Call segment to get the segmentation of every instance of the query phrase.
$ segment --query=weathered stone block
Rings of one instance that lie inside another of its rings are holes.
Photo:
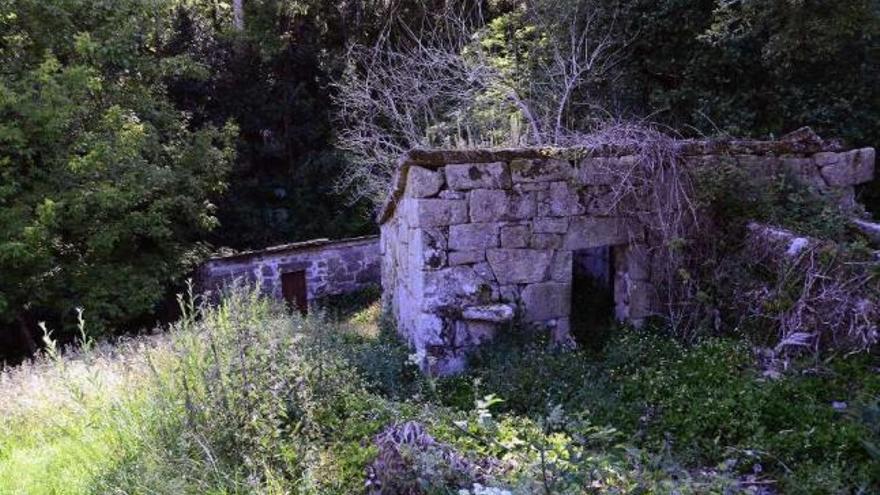
[[[278,261],[277,270],[281,272],[290,272],[306,270],[310,267],[310,262],[306,260],[291,260],[287,261]],[[340,258],[334,257],[329,259],[329,261],[341,267],[342,262]]]
[[[576,348],[576,343],[571,333],[571,327],[570,318],[565,317],[563,318],[558,318],[555,322],[551,330],[551,338],[554,344],[558,346],[562,346],[564,348]]]
[[[492,341],[497,333],[497,324],[493,322],[475,320],[473,321],[456,321],[455,342],[456,347],[463,348],[471,348]]]
[[[410,166],[407,173],[406,196],[414,198],[424,198],[436,195],[440,190],[444,182],[444,177],[442,173],[417,166]]]
[[[573,271],[573,252],[569,250],[559,250],[555,252],[550,271],[550,279],[554,281],[563,282],[571,282]]]
[[[829,186],[836,187],[843,187],[861,184],[873,180],[875,167],[875,152],[873,148],[864,148],[843,153],[816,153],[815,158],[820,165],[821,175]]]
[[[592,157],[581,160],[575,172],[575,182],[581,185],[611,185],[615,183],[617,174],[622,174],[626,172],[624,164],[619,158],[615,157],[606,158],[600,157]]]
[[[765,176],[769,177],[780,172],[781,168],[781,162],[779,158],[772,156],[742,155],[738,155],[734,157],[738,167],[742,169],[751,177],[756,177]]]
[[[617,270],[627,273],[629,277],[634,280],[649,280],[651,277],[651,254],[649,248],[643,244],[635,244],[631,245],[623,245],[615,247],[614,254],[615,265]]]
[[[567,182],[551,182],[548,191],[537,193],[538,197],[537,214],[542,217],[561,217],[584,214],[586,208],[581,203],[577,187],[572,185]]]
[[[422,270],[434,270],[442,268],[446,265],[447,259],[447,240],[445,235],[440,229],[434,228],[410,230],[408,246],[409,250],[409,265]]]
[[[523,248],[528,247],[531,234],[531,228],[527,225],[507,225],[500,228],[500,246],[506,248]]]
[[[695,155],[685,156],[683,159],[684,164],[689,167],[716,167],[722,164],[736,164],[737,160],[734,156],[711,154],[707,154],[703,155]]]
[[[533,283],[545,280],[548,267],[552,259],[552,251],[528,249],[489,249],[487,253],[487,259],[499,283],[503,284],[526,283]]]
[[[419,313],[417,317],[413,335],[410,336],[417,348],[422,349],[431,345],[442,345],[443,341],[442,337],[444,329],[444,321],[438,316],[431,313]]]
[[[565,217],[547,217],[543,218],[538,218],[534,219],[532,229],[536,233],[558,233],[563,234],[567,232],[569,220]]]
[[[604,246],[610,246],[627,243],[632,235],[628,230],[628,222],[622,217],[603,217],[599,218],[584,216],[570,218],[569,229],[565,236],[563,243],[563,248],[573,250]]]
[[[449,249],[462,251],[471,250],[480,250],[498,246],[498,242],[499,225],[495,223],[472,223],[468,224],[454,225],[450,227],[448,245]]]
[[[479,189],[469,192],[469,202],[472,222],[488,222],[504,220],[519,220],[531,218],[535,212],[535,201],[533,193],[519,193],[495,189]]]
[[[527,192],[508,192],[508,207],[504,218],[507,220],[523,220],[533,218],[536,213],[537,206],[535,193]]]
[[[629,318],[636,319],[642,319],[657,314],[656,302],[656,287],[652,284],[646,281],[634,281],[630,284],[629,291]]]
[[[499,299],[504,302],[512,303],[516,304],[519,300],[519,287],[516,285],[503,285],[498,288],[499,295]]]
[[[438,197],[442,199],[461,200],[466,199],[466,193],[462,191],[454,191],[446,189],[439,192]]]
[[[543,233],[536,233],[532,235],[530,246],[535,249],[557,249],[562,246],[563,234]]]
[[[485,261],[485,250],[471,250],[469,251],[452,251],[448,253],[448,265],[453,266],[478,263]]]
[[[411,227],[419,227],[426,228],[460,224],[468,222],[467,207],[467,202],[463,200],[423,199],[406,198],[402,201],[402,205],[407,224]]]
[[[844,153],[838,152],[818,152],[820,153],[815,153],[812,157],[818,167],[823,168],[823,167],[836,165],[845,160]]]
[[[508,207],[508,197],[506,192],[502,190],[479,189],[469,192],[469,204],[472,222],[486,222],[499,221],[503,219]]]
[[[362,271],[357,273],[355,280],[359,284],[375,283],[381,279],[381,262],[369,263]]]
[[[494,284],[497,280],[493,271],[489,263],[481,262],[473,265],[473,269],[476,274],[485,281],[493,284],[491,293],[490,295],[492,300],[496,300],[498,295],[494,288]]]
[[[477,274],[471,266],[463,265],[446,268],[436,271],[424,272],[424,291],[422,303],[422,310],[430,312],[442,308],[456,305],[485,303],[491,301],[491,288],[483,278]]]
[[[820,174],[816,163],[812,158],[794,157],[787,156],[780,158],[781,170],[802,185],[817,190],[823,190],[827,188],[826,182]]]
[[[514,184],[515,183],[546,182],[552,181],[567,180],[572,177],[572,166],[567,160],[547,159],[516,159],[511,162],[510,166]]]
[[[513,185],[513,190],[517,192],[524,192],[545,191],[549,189],[549,182],[529,182],[527,183],[517,183]]]
[[[524,321],[540,321],[558,318],[568,317],[570,313],[571,295],[571,285],[567,283],[546,282],[528,285],[522,291],[521,296],[524,310],[523,317]]]
[[[859,219],[854,219],[850,222],[875,244],[880,245],[880,223],[871,222]]]
[[[490,322],[484,322],[475,321],[471,322],[468,322],[468,331],[472,345],[474,346],[478,346],[491,341],[494,340],[498,330],[498,325]]]
[[[495,162],[491,163],[467,164],[458,164],[448,165],[445,167],[446,179],[450,189],[459,191],[477,189],[505,189],[511,187],[511,179],[507,164],[503,162]]]
[[[501,323],[508,322],[512,320],[514,316],[514,307],[508,304],[493,304],[491,305],[469,306],[464,309],[462,313],[462,318],[466,320],[474,320]]]
[[[585,186],[581,192],[581,204],[585,205],[586,214],[597,216],[608,216],[613,215],[619,199],[613,190],[608,186]]]

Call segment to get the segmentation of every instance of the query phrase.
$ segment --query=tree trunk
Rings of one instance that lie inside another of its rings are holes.
[[[37,345],[26,316],[18,312],[16,319],[18,323],[19,337],[22,347],[27,350],[28,357],[35,355],[37,351]]]
[[[233,26],[236,31],[241,31],[244,27],[244,17],[243,4],[244,0],[233,0]]]

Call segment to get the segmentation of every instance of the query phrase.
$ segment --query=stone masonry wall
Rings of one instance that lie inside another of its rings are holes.
[[[335,241],[319,240],[274,247],[268,249],[209,259],[199,269],[199,286],[202,291],[215,291],[234,280],[239,279],[252,284],[258,283],[262,291],[278,299],[282,299],[281,274],[288,272],[305,271],[307,294],[309,302],[323,297],[354,292],[381,283],[381,260],[379,252],[379,238],[375,236]]]
[[[468,352],[516,321],[551,333],[556,340],[566,342],[569,337],[573,252],[589,248],[608,247],[613,248],[615,317],[636,323],[659,311],[651,267],[651,250],[644,226],[634,219],[609,213],[612,190],[608,174],[599,173],[609,160],[634,161],[631,149],[606,147],[599,149],[555,150],[524,149],[510,150],[432,151],[414,150],[401,160],[389,200],[380,214],[385,302],[397,319],[398,329],[415,349],[425,370],[440,375],[462,370]],[[725,142],[684,141],[679,150],[686,163],[712,163],[729,160],[758,174],[786,172],[849,207],[854,205],[853,186],[873,179],[874,149],[842,151],[811,136],[786,142],[729,141]]]

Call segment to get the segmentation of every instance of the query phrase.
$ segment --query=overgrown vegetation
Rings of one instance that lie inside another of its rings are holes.
[[[373,304],[338,323],[319,315],[303,319],[251,293],[238,291],[211,310],[187,303],[183,319],[168,332],[109,345],[89,343],[73,354],[61,355],[52,350],[33,363],[3,371],[0,383],[0,493],[361,493],[365,489],[378,493],[646,493],[757,493],[766,488],[787,493],[870,493],[880,488],[876,408],[880,387],[876,356],[834,356],[823,362],[796,362],[783,377],[765,377],[755,365],[751,349],[738,341],[714,338],[683,346],[658,330],[636,332],[618,327],[596,351],[555,352],[534,335],[509,334],[501,343],[475,358],[471,372],[454,378],[432,379],[421,376]]]
[[[768,355],[776,358],[788,353],[809,350],[818,358],[820,351],[869,351],[876,343],[880,318],[880,284],[875,256],[868,240],[849,226],[848,215],[855,214],[838,205],[837,199],[800,183],[789,172],[760,178],[750,176],[747,170],[732,164],[722,163],[711,167],[698,167],[690,172],[695,185],[691,195],[700,216],[698,226],[682,238],[681,251],[687,255],[677,274],[691,290],[689,303],[702,308],[702,317],[687,328],[698,333],[743,336],[749,343],[767,347]],[[788,252],[772,240],[774,232],[795,237],[802,236],[803,245],[798,252]]]

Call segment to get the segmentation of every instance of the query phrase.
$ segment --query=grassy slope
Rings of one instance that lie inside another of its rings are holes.
[[[548,476],[554,493],[583,493],[588,482],[605,490],[698,493],[737,489],[737,480],[758,480],[792,493],[870,492],[878,487],[878,465],[861,445],[874,440],[869,426],[850,414],[880,394],[875,357],[862,356],[797,367],[781,380],[765,380],[753,366],[749,349],[737,342],[713,339],[687,349],[661,336],[620,331],[600,352],[555,353],[542,344],[509,339],[478,359],[470,374],[445,380],[425,380],[407,361],[407,350],[379,331],[377,305],[358,312],[342,312],[348,323],[334,324],[319,316],[305,320],[288,317],[269,303],[240,294],[198,320],[187,317],[168,334],[96,348],[55,360],[50,358],[0,373],[0,494],[167,493],[350,493],[362,491],[365,469],[377,453],[370,440],[388,424],[413,419],[425,423],[436,438],[478,457],[495,457],[517,467],[494,481],[523,493],[544,492]],[[449,474],[436,466],[437,459],[421,459],[421,484],[451,484]],[[505,401],[488,407],[481,399],[493,393]],[[832,401],[847,402],[847,412],[834,411]]]

